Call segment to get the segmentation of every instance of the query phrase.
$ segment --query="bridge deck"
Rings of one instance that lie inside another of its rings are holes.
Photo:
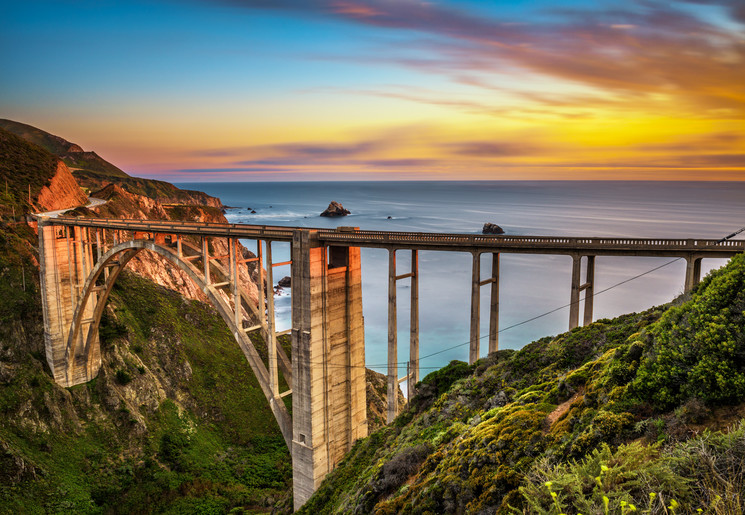
[[[490,235],[383,231],[353,231],[343,228],[334,230],[298,227],[143,220],[59,218],[45,220],[45,223],[96,228],[174,234],[186,234],[217,237],[232,237],[291,242],[295,231],[299,229],[316,231],[319,242],[327,245],[365,247],[392,249],[407,249],[470,252],[497,252],[508,253],[621,255],[674,257],[693,253],[709,257],[729,257],[745,250],[745,240],[638,238]]]

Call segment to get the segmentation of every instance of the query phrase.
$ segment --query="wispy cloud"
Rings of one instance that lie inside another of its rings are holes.
[[[715,111],[721,118],[738,118],[745,114],[745,44],[742,35],[713,24],[680,6],[690,3],[653,0],[629,3],[625,9],[582,11],[553,11],[551,21],[513,23],[509,20],[477,16],[458,8],[432,2],[409,0],[312,1],[307,2],[283,1],[229,0],[231,4],[264,9],[291,9],[302,15],[329,16],[355,23],[428,36],[419,44],[426,57],[407,56],[405,51],[392,52],[382,60],[462,79],[465,72],[486,76],[513,67],[609,91],[633,93],[657,99],[676,99],[678,109]],[[733,20],[744,21],[745,8],[740,0],[723,0],[719,4],[728,11]]]

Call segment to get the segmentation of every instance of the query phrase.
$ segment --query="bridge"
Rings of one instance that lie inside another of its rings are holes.
[[[480,356],[480,295],[482,286],[490,287],[488,352],[498,350],[499,318],[499,260],[502,253],[567,255],[572,258],[568,329],[579,326],[580,294],[585,291],[583,324],[593,322],[594,263],[597,256],[647,256],[684,258],[687,262],[683,288],[688,291],[698,283],[702,258],[728,258],[745,250],[744,240],[654,239],[509,236],[373,231],[342,227],[335,230],[231,224],[136,220],[61,218],[40,217],[38,224],[46,357],[56,382],[66,387],[90,381],[98,374],[101,364],[98,330],[105,303],[119,274],[136,254],[146,250],[187,274],[215,307],[231,331],[256,376],[292,455],[294,507],[301,507],[357,439],[367,436],[365,381],[365,347],[362,308],[360,247],[386,248],[389,254],[387,422],[396,417],[398,384],[406,380],[410,396],[419,377],[419,282],[418,253],[424,250],[472,253],[471,308],[469,362],[474,363]],[[292,295],[291,356],[287,355],[278,343],[272,292],[274,266],[291,264]],[[404,377],[398,376],[397,307],[396,283],[401,280],[411,281],[409,363]],[[259,276],[257,296],[249,295],[243,278],[250,263],[255,263]],[[290,243],[290,261],[278,263],[272,261],[272,243]],[[411,251],[411,269],[399,274],[396,265],[397,251]],[[264,361],[248,336],[258,331],[266,341],[267,357]],[[256,241],[256,255],[245,257],[238,240]],[[481,254],[492,254],[488,278],[482,278]],[[280,374],[289,388],[280,393]],[[284,401],[291,394],[292,416]]]

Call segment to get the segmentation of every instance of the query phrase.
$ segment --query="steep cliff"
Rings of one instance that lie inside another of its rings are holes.
[[[51,211],[69,208],[87,204],[88,200],[86,196],[70,172],[64,162],[58,160],[56,173],[50,180],[49,184],[44,186],[39,193],[35,202],[35,207],[41,211]]]

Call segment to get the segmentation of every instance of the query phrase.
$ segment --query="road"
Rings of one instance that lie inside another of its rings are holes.
[[[62,214],[63,214],[76,208],[74,207],[60,210],[44,212],[40,213],[36,213],[35,216],[40,217],[44,217],[55,218]],[[96,198],[92,197],[88,197],[89,203],[84,207],[91,208],[96,207],[102,205],[106,203],[105,199]]]

